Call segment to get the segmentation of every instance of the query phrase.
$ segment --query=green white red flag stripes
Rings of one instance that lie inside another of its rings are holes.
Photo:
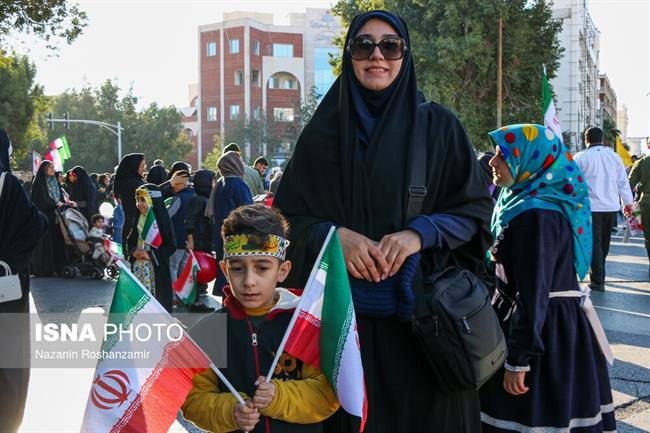
[[[54,142],[50,143],[51,150],[44,155],[44,159],[51,161],[53,163],[55,171],[63,171],[63,161],[60,155],[59,151]]]
[[[62,161],[66,162],[65,161],[71,158],[71,155],[69,147],[67,140],[65,136],[62,136],[53,141],[56,147],[59,151]]]
[[[183,333],[176,338],[164,338],[147,345],[151,355],[146,366],[137,365],[137,361],[120,361],[119,366],[110,361],[111,357],[106,355],[99,361],[94,376],[80,432],[143,433],[166,433],[176,418],[178,411],[192,386],[192,376],[212,366],[210,360],[189,336]],[[116,286],[108,322],[126,328],[130,325],[148,323],[155,317],[155,326],[169,325],[176,322],[141,284],[125,266],[121,264],[121,272]],[[133,349],[134,343],[126,339],[121,339],[114,334],[104,340],[102,353],[125,353]]]
[[[187,304],[194,303],[197,298],[197,290],[196,275],[200,268],[196,259],[192,251],[189,251],[188,258],[180,275],[172,286],[176,294],[183,303]]]
[[[544,118],[544,126],[548,128],[563,142],[562,132],[553,97],[546,73],[546,69],[544,67],[542,82],[542,106]]]
[[[140,235],[142,240],[147,244],[157,249],[162,243],[162,239],[155,216],[152,206],[151,208],[150,206],[146,215],[145,223],[141,234]]]
[[[362,420],[360,430],[363,431],[367,415],[367,399],[356,319],[347,272],[339,239],[332,227],[321,250],[287,330],[282,343],[276,354],[276,359],[283,351],[307,363],[319,367],[333,388],[343,409]],[[275,369],[276,361],[271,367],[270,372]]]

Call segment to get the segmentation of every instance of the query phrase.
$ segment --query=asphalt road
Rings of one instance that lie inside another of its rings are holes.
[[[610,372],[617,411],[618,433],[650,432],[650,281],[648,277],[648,263],[641,239],[635,238],[623,245],[621,238],[614,237],[607,267],[607,287],[605,293],[592,293],[592,297],[617,359]],[[33,369],[25,417],[20,433],[59,433],[78,432],[93,374],[93,369],[40,369]],[[32,279],[32,310],[41,313],[66,313],[71,321],[76,321],[82,313],[107,311],[110,307],[114,286],[112,281],[95,281],[84,278],[78,278],[73,280],[51,279]],[[175,433],[185,431],[176,423],[169,431]]]

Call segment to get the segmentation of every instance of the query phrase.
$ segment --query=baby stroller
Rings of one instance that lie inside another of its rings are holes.
[[[100,255],[94,254],[95,250],[94,243],[89,240],[89,227],[88,222],[83,214],[73,207],[68,207],[62,210],[57,210],[61,229],[65,243],[68,246],[75,252],[75,257],[71,263],[63,268],[62,273],[63,277],[67,279],[74,278],[78,272],[82,275],[98,280],[103,278],[106,270],[111,278],[115,278],[118,274],[119,269],[115,263],[111,255]]]

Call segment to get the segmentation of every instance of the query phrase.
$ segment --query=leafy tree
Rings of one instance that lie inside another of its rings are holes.
[[[108,79],[98,89],[86,85],[80,90],[70,90],[53,98],[51,111],[59,116],[67,112],[72,119],[96,120],[114,124],[120,121],[123,128],[122,137],[122,155],[132,152],[142,152],[149,163],[158,158],[168,161],[182,160],[192,149],[192,143],[182,131],[182,115],[175,107],[161,107],[153,103],[141,111],[137,110],[138,98],[133,95],[130,88],[123,97],[120,88]],[[65,134],[70,145],[72,157],[66,166],[82,165],[90,172],[110,172],[118,162],[117,145],[117,138],[114,133],[94,125],[73,123],[70,130],[65,131],[60,123],[56,123],[53,131],[48,132],[48,139],[37,151],[44,151],[50,141]]]
[[[543,116],[540,102],[542,66],[546,65],[548,75],[552,78],[557,70],[562,50],[557,39],[562,25],[560,20],[553,19],[550,5],[543,0],[339,0],[333,10],[347,26],[357,13],[377,8],[389,10],[401,16],[408,24],[419,87],[428,99],[443,104],[457,113],[477,148],[488,148],[486,133],[496,128],[496,100],[498,21],[503,18],[503,124],[528,122],[541,123]],[[344,39],[339,40],[340,47]]]
[[[217,172],[217,163],[219,159],[222,155],[222,149],[223,141],[218,134],[213,137],[214,146],[212,150],[207,154],[202,164],[202,168]]]
[[[48,48],[53,49],[57,47],[52,42],[63,39],[69,45],[80,35],[87,24],[87,16],[85,12],[79,9],[78,5],[65,0],[0,0],[0,45],[4,36],[14,32],[32,34],[47,42]]]
[[[43,88],[35,83],[36,68],[26,56],[8,55],[0,49],[0,127],[6,130],[11,139],[15,154],[14,155],[15,160],[22,160],[28,152],[29,142],[34,134],[32,122],[36,109],[44,104]]]
[[[287,138],[290,144],[290,148],[289,150],[291,153],[302,131],[313,116],[318,106],[321,95],[317,90],[316,86],[312,86],[307,95],[304,101],[294,101],[294,121],[286,127],[286,132]]]
[[[614,147],[617,137],[621,136],[621,131],[616,128],[616,122],[608,116],[604,116],[603,123],[603,139],[605,144],[611,147]]]
[[[261,111],[258,118],[243,117],[229,122],[226,129],[225,140],[226,143],[236,142],[242,150],[242,156],[251,160],[247,163],[252,163],[257,157],[264,154],[264,147],[266,144],[266,154],[273,154],[280,146],[283,140],[281,133],[278,130],[278,124],[271,115],[266,115],[264,111]],[[245,155],[246,143],[250,144],[250,155]]]

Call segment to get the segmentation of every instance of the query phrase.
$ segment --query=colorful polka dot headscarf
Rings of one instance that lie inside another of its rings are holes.
[[[509,188],[503,188],[497,201],[491,224],[492,233],[496,238],[506,225],[518,215],[527,210],[536,208],[561,211],[569,220],[573,235],[575,270],[582,280],[590,266],[592,251],[592,236],[591,213],[587,187],[581,172],[565,145],[561,143],[552,131],[540,125],[528,124],[507,126],[489,133],[490,137],[499,148],[516,182]]]

